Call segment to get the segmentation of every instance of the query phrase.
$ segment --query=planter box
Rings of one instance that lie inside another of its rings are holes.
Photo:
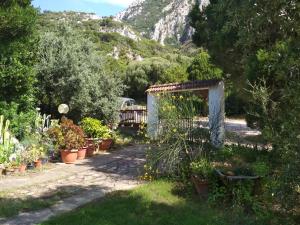
[[[221,172],[221,171],[217,169],[215,170],[217,174],[225,186],[227,186],[227,185],[239,182],[248,181],[253,181],[253,195],[258,194],[261,192],[261,178],[263,177],[257,176],[242,176],[244,175],[235,176],[227,175]]]

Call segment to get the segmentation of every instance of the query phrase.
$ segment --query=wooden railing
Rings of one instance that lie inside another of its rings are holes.
[[[147,110],[145,109],[128,109],[124,110],[121,110],[120,113],[120,120],[119,125],[135,125],[146,124],[147,122]]]

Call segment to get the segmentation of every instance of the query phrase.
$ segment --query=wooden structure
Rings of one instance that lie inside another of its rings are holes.
[[[144,109],[125,109],[120,111],[120,119],[119,126],[128,126],[139,127],[139,125],[147,123],[147,110],[146,108]]]
[[[208,100],[209,110],[209,128],[211,132],[211,141],[214,146],[219,147],[223,146],[225,137],[225,129],[224,125],[225,115],[224,92],[224,82],[219,79],[214,79],[210,80],[201,80],[183,83],[176,83],[157,85],[151,86],[147,91],[147,95],[148,123],[147,127],[148,131],[148,136],[152,138],[152,139],[156,139],[158,135],[158,127],[159,123],[157,103],[158,99],[158,94],[162,93],[166,93],[191,92],[191,91],[202,96],[203,98]]]

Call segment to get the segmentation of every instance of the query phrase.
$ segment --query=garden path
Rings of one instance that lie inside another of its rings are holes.
[[[72,210],[95,199],[102,197],[107,193],[116,190],[126,190],[134,187],[142,183],[136,178],[141,174],[145,160],[145,149],[148,147],[144,145],[135,145],[133,146],[125,147],[121,150],[115,151],[111,153],[99,155],[79,162],[73,165],[59,164],[55,165],[52,169],[28,176],[5,178],[0,179],[0,192],[7,192],[6,197],[22,199],[26,198],[41,199],[46,199],[58,192],[68,198],[63,198],[54,205],[49,208],[33,212],[20,213],[18,216],[8,220],[0,219],[0,224],[7,225],[26,225],[37,224],[48,219],[49,217]]]

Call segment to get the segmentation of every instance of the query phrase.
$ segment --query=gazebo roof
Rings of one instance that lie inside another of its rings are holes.
[[[171,92],[190,91],[204,90],[208,90],[211,87],[218,85],[222,80],[220,79],[212,79],[210,80],[199,80],[182,83],[176,83],[162,84],[150,86],[148,90],[146,91],[149,93]]]

